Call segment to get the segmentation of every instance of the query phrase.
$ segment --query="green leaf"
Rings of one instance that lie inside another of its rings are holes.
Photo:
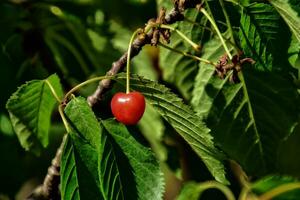
[[[166,161],[167,157],[167,151],[164,145],[162,144],[163,136],[165,129],[162,119],[158,112],[149,104],[147,104],[146,107],[145,112],[142,117],[138,124],[139,127],[142,133],[149,142],[151,145],[151,147],[160,161]]]
[[[126,189],[130,187],[131,184],[136,186],[137,199],[144,200],[149,200],[151,199],[156,200],[162,199],[163,194],[164,190],[164,183],[162,174],[160,170],[159,164],[154,155],[152,151],[148,148],[140,144],[129,132],[124,125],[115,121],[116,120],[109,120],[102,121],[104,127],[114,140],[115,144],[114,151],[117,145],[127,158],[130,165],[131,172],[134,177],[134,183],[130,182],[130,175],[125,175],[124,172],[120,173],[121,179],[123,175],[122,184],[124,186],[123,191],[129,193]],[[113,168],[108,168],[107,163],[112,163],[106,161],[106,163],[102,163],[106,173],[110,173],[111,172],[107,170]],[[111,158],[113,161],[120,158]],[[125,165],[119,165],[119,169],[121,168]],[[102,175],[105,176],[109,176],[106,174]],[[106,150],[103,146],[104,152]],[[128,197],[123,199],[129,199]]]
[[[78,132],[71,132],[66,142],[62,155],[61,162],[61,193],[62,199],[66,200],[73,199],[104,199],[101,194],[99,186],[99,181],[98,177],[97,168],[98,152],[91,146],[89,142],[78,136]]]
[[[201,195],[201,194],[203,191],[199,186],[197,183],[193,182],[189,182],[185,183],[179,194],[176,198],[176,200],[198,200]]]
[[[300,193],[300,184],[298,180],[294,178],[285,176],[268,176],[254,183],[251,187],[254,193],[260,195],[281,186],[292,188],[294,188],[271,199],[274,200],[295,200],[299,199]]]
[[[36,154],[40,154],[42,147],[48,146],[48,133],[50,124],[51,114],[55,104],[56,100],[51,91],[49,85],[51,85],[59,97],[61,97],[63,93],[59,80],[58,76],[54,74],[46,79],[42,80],[35,80],[28,82],[20,87],[10,98],[7,102],[6,107],[9,113],[12,124],[15,131],[22,146],[27,150],[29,150]]]
[[[222,161],[224,158],[222,154],[215,148],[212,135],[211,137],[209,130],[201,120],[195,114],[189,106],[185,105],[181,99],[164,86],[155,82],[142,78],[143,77],[134,76],[131,80],[131,88],[138,91],[142,92],[145,96],[148,101],[162,116],[187,142],[201,158],[211,173],[217,181],[224,183],[228,183],[225,177],[225,173],[224,168]],[[116,78],[125,82],[125,74],[121,74]]]
[[[136,187],[132,177],[133,176],[130,168],[128,168],[129,164],[125,161],[121,162],[120,160],[125,160],[122,151],[120,151],[118,147],[114,146],[114,142],[105,129],[101,135],[101,142],[99,154],[100,160],[99,158],[98,165],[99,178],[101,181],[101,189],[103,196],[107,197],[107,199],[125,199],[125,197],[132,199],[136,198]]]
[[[67,140],[62,158],[61,171],[61,189],[62,199],[100,199],[98,200],[104,199],[101,193],[98,172],[99,151],[100,147],[101,138],[100,138],[102,130],[93,112],[84,98],[79,97],[71,100],[65,108],[65,113],[71,127],[72,131],[69,133],[71,137]]]
[[[206,118],[213,106],[213,101],[217,94],[219,90],[223,87],[227,80],[227,78],[225,81],[215,76],[215,70],[213,66],[204,63],[200,63],[199,68],[198,74],[197,74],[194,88],[193,93],[193,97],[191,103],[198,115],[202,117]],[[218,61],[221,56],[225,54],[225,50],[224,50],[223,46],[218,38],[212,39],[204,45],[202,50],[203,54],[201,57],[215,62]]]
[[[0,133],[5,135],[8,136],[13,136],[13,137],[15,136],[14,133],[11,123],[11,121],[9,119],[8,115],[4,114],[5,113],[0,113]]]
[[[278,12],[282,17],[285,21],[296,38],[297,38],[298,42],[300,42],[300,19],[299,4],[294,6],[291,2],[291,0],[270,0],[270,3],[275,7]],[[297,11],[295,8],[298,8],[298,13]]]
[[[299,144],[300,146],[300,124],[298,123],[293,132],[290,136],[283,141],[281,143],[278,149],[278,159],[277,157],[278,163],[279,173],[281,174],[288,175],[296,177],[300,177],[300,170],[299,172],[300,165],[300,161],[299,157],[300,151]]]
[[[267,69],[272,71],[271,67],[274,67],[273,63],[276,56],[274,56],[275,52],[278,51],[278,40],[280,25],[280,16],[276,12],[274,8],[270,5],[261,3],[256,3],[251,5],[244,9],[242,15],[241,19],[240,34],[239,32],[242,47],[245,55],[251,57],[256,61],[256,65],[257,69],[263,70]]]
[[[300,42],[297,41],[295,37],[292,37],[291,43],[289,49],[288,48],[289,60],[290,64],[295,68],[299,70],[300,70]]]
[[[246,172],[258,176],[270,171],[276,171],[276,151],[281,141],[291,133],[298,122],[299,104],[299,96],[291,78],[284,73],[280,74],[266,70],[266,72],[254,69],[253,66],[243,66],[243,73],[240,73],[241,83],[235,84],[229,83],[227,76],[223,81],[214,75],[214,68],[208,65],[202,63],[197,76],[193,95],[192,104],[198,115],[206,120],[207,124],[215,138],[215,142],[233,159],[240,163]],[[203,47],[204,53],[202,57],[211,60],[216,60],[224,51],[217,40],[212,40]]]
[[[93,72],[103,74],[107,71],[112,62],[120,56],[120,53],[115,49],[113,47],[111,43],[111,39],[113,35],[108,28],[109,24],[103,19],[105,17],[103,12],[95,7],[97,5],[84,6],[75,4],[73,8],[82,9],[80,15],[78,12],[74,13],[65,6],[58,6],[53,9],[50,7],[51,14],[56,15],[54,20],[55,26],[53,26],[53,22],[48,26],[46,26],[43,34],[44,40],[51,53],[56,65],[58,66],[65,76],[75,79],[82,80],[82,74],[89,76]],[[88,12],[89,16],[85,16]]]
[[[67,200],[70,199],[80,199],[77,170],[75,160],[74,150],[73,143],[69,136],[68,136],[65,142],[62,154],[61,161],[60,171],[61,183],[60,187],[62,200],[63,199]]]
[[[97,120],[92,110],[85,99],[81,97],[79,97],[71,100],[68,104],[65,109],[65,112],[67,116],[71,123],[72,128],[78,132],[79,136],[88,141],[93,148],[97,149],[97,147],[99,147],[100,136],[100,132],[101,130]]]
[[[62,180],[62,193],[63,199],[70,199],[74,193],[81,199],[139,199],[144,200],[153,199],[157,200],[162,199],[163,189],[163,179],[158,162],[150,149],[143,146],[136,141],[127,130],[125,126],[111,120],[107,120],[103,121],[104,129],[100,125],[93,112],[84,98],[78,97],[70,101],[64,110],[72,130],[70,134],[72,144],[65,144],[69,146],[63,155]]]
[[[172,9],[173,3],[171,1],[157,0],[156,1],[158,10],[162,8],[166,8],[168,10]]]

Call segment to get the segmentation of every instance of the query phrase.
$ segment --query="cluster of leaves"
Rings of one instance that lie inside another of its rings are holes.
[[[0,24],[2,28],[0,34],[0,43],[1,47],[0,56],[1,88],[2,94],[0,100],[1,104],[0,111],[0,162],[6,164],[0,166],[0,194],[8,194],[12,199],[26,180],[30,184],[36,182],[36,178],[42,179],[65,131],[58,114],[52,115],[52,121],[49,131],[50,118],[39,113],[44,119],[39,119],[27,127],[31,134],[20,138],[23,147],[35,154],[26,152],[19,146],[17,136],[12,128],[5,105],[6,101],[18,86],[29,80],[36,79],[45,79],[55,72],[61,79],[65,89],[68,89],[88,78],[100,74],[104,74],[109,68],[112,62],[120,56],[126,49],[131,32],[128,24],[130,20],[130,26],[140,26],[151,16],[155,16],[155,5],[150,0],[145,2],[121,0],[113,3],[106,1],[0,1]],[[36,88],[33,88],[27,103],[32,103],[33,107],[32,116],[38,113],[40,107],[44,102],[30,102],[44,91],[46,96],[51,95],[45,82],[36,82]],[[133,63],[133,68],[142,63],[147,67],[143,69],[151,69],[151,62],[146,52],[141,52],[140,56]],[[127,15],[119,11],[122,7],[130,12],[135,13],[138,17],[134,20],[132,15]],[[147,74],[155,80],[156,75],[152,70],[144,71],[140,70],[139,74]],[[81,90],[82,94],[90,94],[92,90],[88,88]],[[51,116],[51,104],[56,101],[52,99],[47,110]],[[35,129],[35,124],[44,127]],[[37,88],[43,84],[46,88]],[[142,13],[140,8],[147,10]],[[39,159],[34,155],[40,154]],[[45,132],[37,132],[43,129]],[[57,93],[62,95],[62,91]]]
[[[230,80],[231,72],[223,80],[215,75],[215,68],[211,65],[196,61],[166,49],[160,49],[159,64],[162,70],[162,80],[172,86],[172,90],[157,82],[157,75],[144,51],[134,62],[141,65],[135,72],[148,78],[132,75],[131,88],[143,93],[147,100],[148,109],[138,127],[126,127],[111,118],[111,114],[92,110],[88,105],[85,98],[75,96],[66,106],[64,111],[70,131],[65,142],[61,162],[61,195],[63,199],[163,199],[165,182],[161,170],[162,163],[168,163],[172,169],[177,168],[188,171],[181,166],[174,166],[169,163],[169,150],[162,137],[164,133],[173,140],[179,135],[197,155],[197,163],[204,163],[201,170],[210,172],[213,178],[225,185],[233,181],[226,176],[226,171],[230,174],[230,169],[223,166],[227,159],[235,160],[249,176],[258,179],[270,174],[282,174],[299,177],[300,162],[297,154],[286,154],[297,150],[299,142],[294,140],[299,134],[299,97],[298,84],[300,45],[300,6],[290,0],[270,0],[264,3],[252,1],[229,1],[223,6],[221,1],[205,1],[204,8],[215,18],[220,29],[232,54],[243,52],[243,57],[249,57],[256,61],[254,65],[242,65],[242,70],[238,75],[240,82],[233,84]],[[95,10],[87,2],[87,10],[95,14],[94,18],[70,12],[64,3],[49,4],[41,2],[29,6],[32,15],[42,16],[35,23],[41,25],[38,29],[26,26],[20,26],[24,34],[24,48],[26,53],[30,53],[29,60],[23,63],[24,68],[34,62],[47,63],[44,59],[51,54],[50,66],[57,66],[48,72],[57,71],[68,87],[84,78],[78,74],[85,74],[85,79],[93,73],[104,74],[113,59],[117,58],[120,54],[118,50],[126,50],[128,32],[114,21],[107,21],[100,10]],[[57,100],[61,101],[63,90],[57,75],[52,75],[45,79],[30,81],[20,87],[11,97],[6,105],[15,131],[22,146],[26,149],[38,154],[48,145],[51,114]],[[196,8],[185,11],[185,20],[174,25],[179,30],[202,46],[201,52],[194,52],[190,46],[176,34],[171,35],[171,47],[216,62],[225,54],[225,50],[209,21]],[[281,185],[295,182],[297,185],[297,179],[278,176],[271,176],[258,181],[250,186],[255,194],[260,195]],[[206,188],[204,185],[191,182],[184,187],[177,199],[198,199]],[[125,74],[120,74],[114,78],[116,82],[114,90],[124,90]],[[33,36],[41,39],[43,45],[28,50],[28,38]],[[296,199],[300,190],[295,190],[278,197],[278,199]],[[148,140],[157,157],[145,143],[140,133]],[[159,0],[157,5],[171,8],[170,4]],[[42,17],[45,12],[52,13],[53,17]],[[86,25],[81,21],[85,16],[88,20]],[[88,93],[89,89],[82,92],[83,95]],[[195,175],[191,180],[198,181]],[[103,107],[107,106],[104,99]],[[110,93],[105,96],[109,99]]]

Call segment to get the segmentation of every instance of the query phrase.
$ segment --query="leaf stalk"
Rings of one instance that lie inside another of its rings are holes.
[[[187,57],[189,57],[195,60],[206,63],[206,64],[213,65],[215,68],[217,65],[217,64],[209,60],[202,58],[199,57],[188,53],[186,52],[180,51],[182,50],[175,49],[169,46],[162,43],[159,43],[159,45],[163,47],[176,53],[181,54]]]
[[[190,39],[183,33],[177,29],[171,26],[163,24],[161,24],[160,27],[166,29],[170,29],[168,30],[174,31],[181,37],[191,45],[196,51],[200,51],[201,47],[201,46],[197,44]]]
[[[221,41],[222,44],[230,60],[233,58],[233,57],[229,50],[221,33],[217,25],[216,24],[215,20],[210,16],[204,8],[200,8],[200,13],[201,11],[208,20],[209,20],[216,32]]]

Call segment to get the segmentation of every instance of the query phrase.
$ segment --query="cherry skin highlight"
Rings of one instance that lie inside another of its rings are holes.
[[[126,125],[134,125],[138,123],[138,122],[141,118],[142,117],[145,110],[145,99],[143,95],[139,92],[131,92],[127,94],[125,93],[119,92],[114,95],[111,101],[111,109],[113,114],[118,121]]]

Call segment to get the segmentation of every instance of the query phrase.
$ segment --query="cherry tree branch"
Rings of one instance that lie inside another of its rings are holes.
[[[58,149],[57,150],[56,154],[51,163],[51,165],[48,169],[47,173],[44,179],[43,184],[37,187],[30,195],[26,200],[57,200],[61,199],[60,196],[59,186],[60,182],[60,165],[61,157],[63,149],[67,136],[65,134],[60,145]]]
[[[163,22],[166,24],[171,24],[184,19],[183,11],[188,8],[192,8],[201,3],[200,0],[175,0],[174,3],[174,8],[164,17]],[[94,93],[88,97],[88,102],[91,107],[95,105],[100,101],[101,101],[103,94],[107,91],[108,91],[111,86],[112,81],[109,79],[105,79],[101,81],[100,81],[98,86]],[[141,37],[138,37],[133,43],[131,47],[131,54],[130,59],[139,54],[143,46],[147,45],[145,44],[150,44],[153,37],[153,33],[152,31]],[[111,76],[112,76],[118,73],[119,71],[123,70],[126,65],[127,59],[127,52],[125,52],[118,60],[113,63],[111,69],[108,71],[106,75]]]

